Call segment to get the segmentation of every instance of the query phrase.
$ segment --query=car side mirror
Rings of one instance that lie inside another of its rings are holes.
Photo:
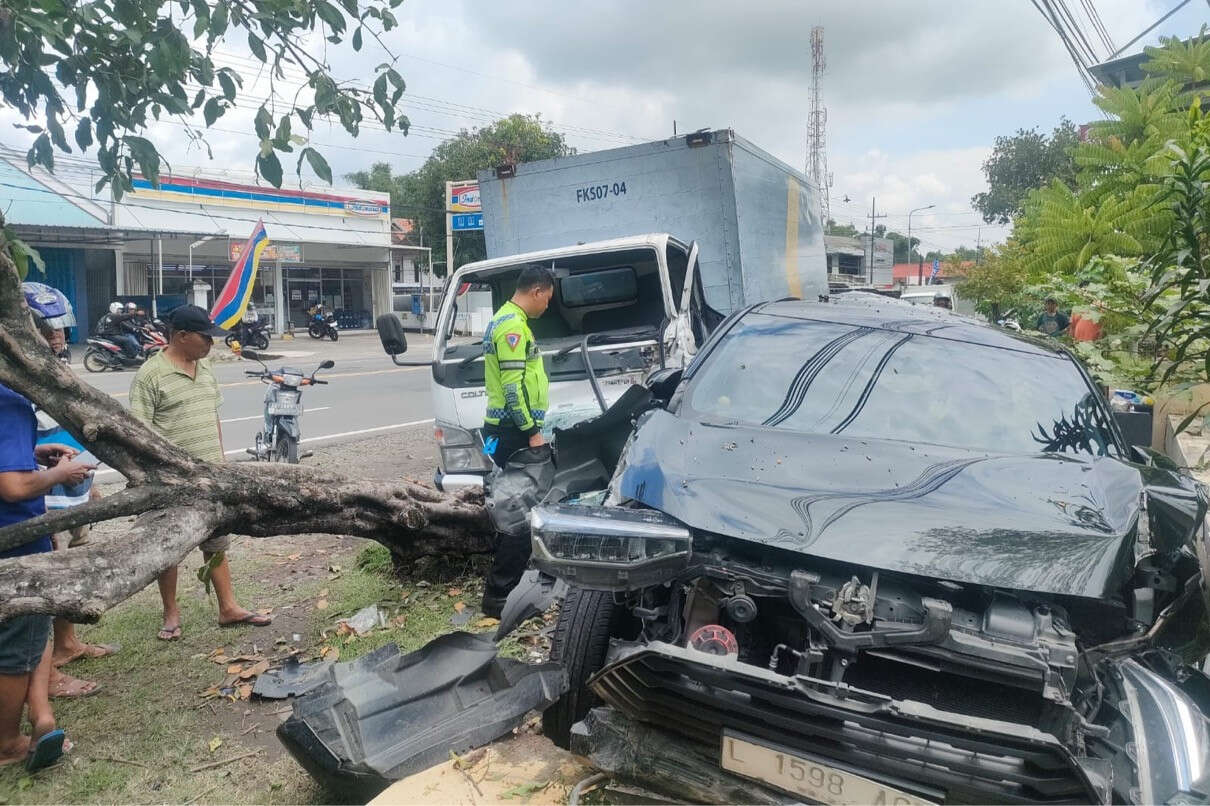
[[[383,347],[386,353],[392,356],[404,353],[408,350],[405,332],[401,321],[395,314],[384,314],[376,319],[376,328]]]
[[[332,360],[324,360],[319,366],[320,369],[329,369],[335,367],[335,362]]]

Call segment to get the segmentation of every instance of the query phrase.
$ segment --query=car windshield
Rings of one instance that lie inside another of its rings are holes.
[[[1116,453],[1102,410],[1080,372],[1070,359],[860,326],[751,314],[738,323],[698,369],[689,388],[688,406],[697,413],[738,423],[816,433],[922,442],[1003,453],[1065,452],[1098,454]]]

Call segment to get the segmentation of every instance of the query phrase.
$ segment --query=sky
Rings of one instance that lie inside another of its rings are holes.
[[[986,225],[970,206],[970,196],[986,188],[981,169],[996,137],[1034,126],[1049,132],[1064,115],[1078,124],[1100,117],[1060,41],[1029,0],[763,0],[742,4],[717,0],[625,0],[578,4],[538,0],[491,3],[473,0],[408,0],[395,12],[401,26],[382,37],[389,52],[370,40],[361,53],[328,45],[327,57],[337,78],[365,81],[377,64],[393,58],[408,84],[403,107],[413,123],[409,136],[370,130],[354,141],[337,125],[318,124],[312,139],[331,164],[339,187],[345,174],[384,160],[398,173],[416,169],[443,138],[510,113],[540,114],[582,152],[665,138],[677,131],[729,128],[791,165],[804,169],[811,69],[810,28],[822,25],[827,66],[822,79],[832,218],[866,229],[872,200],[887,227],[904,233],[910,209],[935,205],[912,216],[912,235],[922,239],[924,251],[1003,240],[1005,228]],[[207,138],[213,157],[184,141],[180,124],[160,123],[149,133],[178,173],[191,164],[248,180],[257,148],[250,119],[268,83],[255,77],[242,42],[220,44],[219,62],[242,68],[247,76],[241,108],[225,116]],[[1126,44],[1179,0],[1064,0],[1087,32],[1092,30],[1083,10],[1085,3],[1095,6],[1116,48]],[[1162,35],[1191,35],[1210,20],[1210,3],[1192,2],[1126,53],[1136,52]],[[5,124],[16,120],[12,111],[0,109],[0,143],[24,150],[27,136]],[[61,169],[65,178],[87,179],[87,164],[70,158]],[[317,37],[313,53],[325,46]]]

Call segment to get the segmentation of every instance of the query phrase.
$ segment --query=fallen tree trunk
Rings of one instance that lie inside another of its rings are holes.
[[[50,352],[32,324],[6,244],[0,235],[0,383],[34,401],[103,461],[126,476],[128,488],[120,494],[0,529],[0,552],[46,533],[125,516],[139,515],[129,532],[69,551],[0,560],[0,620],[25,613],[52,613],[77,621],[96,621],[105,610],[132,596],[209,537],[234,533],[262,537],[311,533],[350,535],[377,540],[406,562],[428,554],[469,554],[490,551],[491,529],[481,496],[470,491],[450,495],[413,482],[368,483],[300,467],[254,463],[212,464],[193,459],[132,417],[117,401],[82,382]]]

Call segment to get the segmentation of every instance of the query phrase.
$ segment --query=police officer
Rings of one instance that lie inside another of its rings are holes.
[[[538,448],[546,443],[541,432],[548,404],[548,383],[541,355],[528,323],[530,319],[540,317],[546,310],[554,292],[554,276],[545,266],[528,266],[520,272],[513,297],[496,312],[484,332],[485,383],[488,399],[483,435],[486,449],[498,467],[504,468],[513,453],[526,448]],[[514,540],[500,534],[497,539],[492,568],[488,575],[482,606],[486,614],[498,617],[509,592],[519,581],[529,557],[529,538]]]

